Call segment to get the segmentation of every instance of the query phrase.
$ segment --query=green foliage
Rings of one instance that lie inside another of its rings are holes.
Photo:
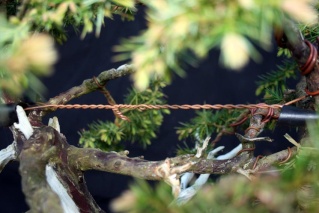
[[[181,123],[182,126],[177,128],[177,132],[179,140],[185,139],[189,137],[202,141],[208,136],[212,135],[211,134],[220,132],[222,130],[229,128],[231,133],[232,129],[229,125],[236,120],[240,113],[240,110],[220,110],[216,111],[206,110],[201,111],[196,112],[197,115],[187,123]]]
[[[167,184],[163,183],[158,184],[155,188],[150,187],[147,182],[143,181],[137,181],[138,184],[132,186],[132,190],[135,194],[139,195],[137,198],[136,212],[166,212],[167,208],[164,204],[166,204],[173,200],[173,196],[172,196],[170,187]]]
[[[264,99],[267,104],[278,104],[283,102],[284,100],[284,96],[282,90],[279,90],[278,85],[276,88],[272,89],[266,88],[265,90],[265,94]]]
[[[143,146],[149,145],[152,139],[156,138],[156,133],[162,123],[164,115],[169,113],[169,110],[164,109],[162,110],[122,110],[123,115],[127,116],[130,120],[130,122],[116,118],[115,123],[109,122],[100,122],[89,125],[89,129],[81,132],[80,144],[85,147],[95,147],[104,150],[119,150],[120,146],[120,143],[124,141],[137,142]],[[150,86],[150,88],[140,92],[135,89],[131,89],[126,97],[124,102],[127,104],[149,104],[153,105],[160,104],[158,105],[165,104],[164,94],[162,93],[162,89],[165,85],[161,80],[155,80]]]
[[[150,143],[150,139],[154,138],[156,137],[155,133],[161,124],[163,120],[163,115],[169,113],[169,110],[166,109],[162,110],[146,110],[140,111],[134,110],[123,112],[126,116],[130,118],[131,122],[119,121],[121,126],[123,125],[123,128],[128,129],[129,134],[128,136],[128,140],[133,141],[141,141],[141,143],[146,145]],[[132,89],[126,97],[125,99],[125,103],[135,105],[139,104],[162,105],[166,103],[165,99],[165,95],[162,91],[162,88],[166,85],[160,80],[156,80],[152,83],[150,88],[143,91],[137,91],[136,89]]]
[[[171,212],[167,206],[173,199],[171,192],[171,190],[169,186],[163,182],[157,184],[154,188],[149,185],[146,181],[142,180],[136,180],[136,182],[130,186],[131,190],[124,193],[123,197],[112,203],[111,207],[114,212],[128,212],[132,213],[149,212]]]
[[[278,66],[277,70],[272,71],[260,76],[259,77],[260,80],[256,82],[258,86],[256,90],[256,95],[259,95],[263,93],[265,97],[270,96],[271,96],[270,92],[271,93],[279,92],[280,90],[283,91],[287,88],[285,84],[287,79],[296,77],[295,76],[295,70],[298,66],[294,63],[289,61],[284,61],[283,65]]]
[[[0,15],[0,60],[0,92],[4,90],[11,95],[15,96],[19,96],[22,92],[28,88],[34,91],[44,91],[43,86],[36,76],[45,76],[51,73],[51,67],[55,62],[57,58],[57,55],[54,49],[54,42],[50,37],[42,34],[30,36],[29,30],[29,26],[25,24],[17,25],[8,22],[5,17]]]
[[[247,212],[297,212],[296,204],[298,201],[296,198],[296,190],[285,186],[280,180],[274,177],[266,177],[254,182],[251,182],[244,177],[239,175],[229,175],[222,178],[214,184],[206,184],[192,200],[185,205],[181,206],[171,205],[172,200],[169,200],[171,192],[169,188],[160,183],[153,189],[145,183],[140,181],[132,187],[131,198],[134,202],[130,202],[131,206],[125,206],[126,212],[134,213],[137,212],[146,212],[150,209],[154,212],[182,213],[203,212],[209,213],[230,212],[246,213]],[[118,205],[119,201],[117,200],[116,210],[122,210],[119,206],[123,208],[125,205]],[[123,211],[114,211],[118,213]]]
[[[102,150],[119,150],[123,149],[123,144],[120,143],[123,139],[124,134],[122,130],[122,129],[117,126],[112,122],[107,121],[105,122],[99,121],[88,125],[89,129],[88,131],[82,131],[81,133],[81,137],[79,141],[79,142],[83,147],[98,148]]]
[[[308,1],[289,3],[284,0],[276,0],[266,1],[262,0],[250,1],[228,1],[190,0],[186,2],[181,0],[143,1],[142,2],[147,8],[147,18],[149,22],[148,28],[139,36],[126,41],[117,50],[123,52],[132,52],[132,62],[137,67],[137,71],[134,77],[138,88],[143,89],[147,87],[150,77],[155,74],[170,80],[171,71],[183,76],[183,70],[178,63],[177,56],[182,53],[188,52],[192,52],[200,59],[206,56],[210,49],[217,47],[221,47],[221,61],[224,66],[234,69],[241,69],[248,61],[250,57],[258,61],[258,53],[253,44],[254,43],[265,49],[270,49],[273,32],[273,27],[282,27],[283,19],[284,15],[291,15],[292,19],[303,22],[316,20],[316,12],[312,9]],[[300,11],[294,10],[297,5],[301,6]]]
[[[292,57],[291,56],[291,53],[288,49],[284,48],[280,48],[279,46],[277,56],[279,57],[280,56],[284,56],[288,58]]]

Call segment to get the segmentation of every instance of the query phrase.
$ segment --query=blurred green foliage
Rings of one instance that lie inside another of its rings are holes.
[[[104,1],[96,0],[70,0],[66,1],[58,0],[50,0],[46,1],[38,0],[15,0],[1,2],[0,7],[0,89],[0,93],[4,91],[14,97],[19,97],[26,89],[39,93],[46,90],[37,77],[51,74],[53,64],[57,61],[57,54],[54,49],[54,42],[49,36],[54,37],[55,41],[62,42],[67,39],[65,27],[71,25],[75,28],[80,28],[82,37],[95,30],[96,35],[99,35],[105,17],[111,18],[115,15],[120,15],[123,19],[132,20],[134,16],[135,4],[135,0],[108,0]],[[35,43],[35,40],[40,40],[41,37],[41,41]]]
[[[220,62],[226,67],[237,70],[241,69],[248,61],[251,58],[257,61],[261,58],[254,44],[256,44],[266,50],[270,50],[274,27],[281,28],[284,22],[284,17],[288,16],[304,24],[314,23],[317,17],[315,10],[311,4],[313,1],[298,1],[289,2],[285,0],[276,0],[266,1],[262,0],[234,1],[228,1],[190,0],[186,2],[182,0],[142,1],[141,2],[146,6],[147,20],[149,21],[148,28],[140,35],[125,41],[117,50],[125,53],[119,58],[132,58],[132,62],[138,69],[134,76],[135,83],[138,88],[143,89],[147,87],[150,78],[155,74],[170,80],[171,70],[180,75],[184,73],[177,59],[177,55],[187,52],[192,52],[197,59],[204,58],[211,49],[219,46],[221,50]]]

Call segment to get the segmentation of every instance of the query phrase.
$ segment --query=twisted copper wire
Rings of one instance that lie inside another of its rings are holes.
[[[284,105],[276,104],[271,105],[263,104],[246,104],[248,105],[240,104],[236,105],[230,104],[220,105],[222,104],[217,104],[213,105],[207,104],[199,105],[201,104],[190,105],[186,104],[182,105],[167,105],[169,104],[161,105],[155,105],[141,104],[133,105],[125,104],[105,105],[99,104],[97,105],[93,104],[89,105],[83,104],[65,104],[67,105],[59,104],[47,104],[25,108],[25,110],[46,109],[46,108],[65,109],[112,109],[110,110],[116,109],[145,110],[149,110],[156,109],[154,110],[167,109],[174,109],[172,110],[182,109],[186,110],[191,109],[195,110],[204,109],[244,109],[267,108],[280,109]]]
[[[96,84],[99,88],[99,90],[103,93],[107,100],[110,105],[116,105],[116,103],[109,91],[103,86],[99,83],[96,77],[94,76],[93,78]],[[126,116],[122,114],[118,108],[116,108],[112,109],[112,110],[115,116],[123,120],[125,120],[129,122],[130,122],[130,119]]]
[[[269,119],[275,118],[273,119],[278,119],[278,116],[275,115],[275,113],[274,109],[278,109],[270,106],[266,115],[263,119],[262,122],[267,122],[271,120]],[[285,105],[290,105],[295,103],[306,98],[308,96],[304,96],[297,98],[284,104]],[[248,118],[248,115],[241,120],[235,123],[230,124],[231,127],[234,127],[240,125],[245,122]],[[262,107],[258,107],[250,109],[251,110],[251,114],[252,116],[256,115],[260,115],[264,116],[264,114],[262,113],[256,113],[257,109]],[[255,129],[253,128],[246,129],[246,131],[247,132],[251,129]],[[263,103],[259,103],[258,106],[264,105]],[[259,130],[255,128],[256,131]],[[317,91],[318,93],[316,94],[319,94],[319,92]]]

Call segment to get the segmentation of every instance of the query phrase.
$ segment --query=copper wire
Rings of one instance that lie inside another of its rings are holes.
[[[262,155],[258,155],[256,158],[256,159],[252,168],[254,170],[256,167],[259,160],[260,159],[264,157]]]
[[[265,117],[260,121],[264,123],[265,123],[271,120],[271,118],[277,118],[275,117],[274,116],[274,109],[272,108],[268,108],[267,114],[265,115],[263,114],[266,114],[261,112],[252,114],[255,115],[261,115]]]
[[[253,148],[248,148],[240,150],[236,155],[237,156],[241,154],[242,152],[249,151],[254,151],[255,150],[254,146]]]
[[[307,40],[305,40],[305,42],[309,48],[310,50],[310,52],[308,58],[306,62],[303,66],[300,67],[301,73],[302,75],[306,75],[310,73],[313,69],[316,63],[318,55],[317,49],[314,46],[314,45]]]
[[[103,93],[107,100],[110,105],[116,105],[116,103],[109,91],[103,86],[99,83],[96,77],[94,75],[93,79],[98,87],[99,87],[99,90]],[[112,110],[115,116],[123,120],[131,122],[130,121],[130,120],[127,116],[123,115],[119,109],[117,108],[116,108],[112,109]]]
[[[105,89],[98,81],[96,77],[94,76],[93,75],[93,79],[95,83],[101,90]]]
[[[213,145],[217,143],[217,142],[221,140],[222,136],[226,135],[226,134],[230,135],[236,133],[233,131],[228,131],[224,129],[223,130],[219,132],[213,141],[211,141],[212,146]]]
[[[252,127],[248,127],[245,131],[245,133],[246,135],[248,131],[252,129],[256,131],[257,132],[261,131],[259,130],[261,129],[256,127],[250,126]]]
[[[308,96],[303,96],[298,98],[297,98],[284,104],[285,105],[290,105],[294,103],[298,102],[306,98]]]
[[[232,127],[235,127],[240,125],[244,123],[248,118],[247,116],[245,117],[239,121],[231,124],[228,126]]]
[[[288,147],[288,153],[286,159],[284,159],[284,160],[279,163],[282,164],[283,164],[289,161],[290,157],[291,159],[292,152],[290,147]]]
[[[25,108],[25,110],[31,110],[51,108],[58,109],[113,109],[125,109],[136,110],[134,109],[141,110],[149,110],[156,109],[154,110],[167,109],[171,109],[173,110],[182,109],[186,110],[191,109],[195,110],[204,109],[246,109],[265,108],[269,108],[280,109],[284,105],[276,104],[271,105],[263,104],[246,104],[248,105],[241,104],[235,105],[231,104],[227,104],[223,105],[219,104],[212,105],[208,104],[200,105],[201,104],[190,105],[186,104],[182,105],[159,105],[139,104],[135,105],[125,104],[106,105],[100,104],[97,105],[93,104],[87,105],[87,104],[47,104]]]
[[[261,122],[266,122],[270,121],[271,117],[272,118],[274,114],[274,109],[272,108],[268,108],[268,110],[267,114]]]
[[[313,69],[317,61],[318,53],[317,49],[314,47],[315,46],[308,41],[306,39],[305,42],[310,49],[309,57],[308,58],[306,63],[299,69],[303,72],[300,74],[305,75],[306,75],[310,73]],[[319,95],[319,90],[318,90],[311,92],[307,89],[309,88],[305,88],[305,92],[310,96],[315,96]],[[319,37],[317,37],[317,43],[319,43]]]
[[[223,109],[249,109],[253,116],[255,111],[259,108],[265,109],[269,108],[276,109],[281,109],[285,105],[289,105],[293,103],[297,102],[303,99],[308,96],[304,96],[293,100],[283,105],[279,104],[275,104],[269,105],[263,103],[255,104],[237,104],[239,105],[227,104],[223,105],[219,104],[212,105],[208,104],[200,105],[201,104],[190,105],[186,104],[182,105],[158,105],[136,104],[138,105],[123,104],[105,105],[99,104],[97,105],[93,104],[89,105],[85,104],[44,104],[25,108],[26,111],[32,110],[51,109],[49,108],[58,109],[102,109],[109,110],[107,109],[116,110],[122,109],[137,110],[150,110],[171,109],[175,110],[182,109],[186,110],[191,109],[195,110],[206,109],[216,110]],[[246,117],[244,121],[244,119],[240,121],[239,120],[240,124],[246,120]]]
[[[311,96],[315,96],[319,95],[319,90],[313,91],[315,92],[311,92],[307,89],[309,88],[305,88],[305,93],[306,91],[307,95]]]

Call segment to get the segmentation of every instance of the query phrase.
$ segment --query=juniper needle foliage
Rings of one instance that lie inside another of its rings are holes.
[[[162,110],[122,110],[123,115],[127,116],[130,121],[122,120],[116,117],[115,122],[105,121],[106,122],[100,121],[89,125],[88,130],[81,132],[80,144],[81,144],[85,147],[95,147],[104,150],[119,150],[123,149],[123,142],[127,141],[132,143],[137,142],[144,147],[145,147],[151,143],[151,139],[154,139],[159,128],[162,123],[165,114],[169,114],[170,110],[164,109]],[[151,83],[150,88],[141,92],[134,89],[129,90],[124,102],[127,104],[143,104],[160,105],[165,104],[165,97],[161,89],[166,85],[161,81],[156,80]]]

